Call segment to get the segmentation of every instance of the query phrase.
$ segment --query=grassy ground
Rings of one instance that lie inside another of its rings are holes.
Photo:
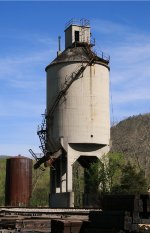
[[[5,205],[5,181],[6,167],[6,159],[2,158],[1,160],[0,158],[0,205],[3,206]]]

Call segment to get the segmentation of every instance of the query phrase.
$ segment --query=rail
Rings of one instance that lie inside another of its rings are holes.
[[[95,211],[99,211],[102,209],[96,208],[52,208],[42,207],[38,208],[26,207],[0,207],[0,214],[6,215],[10,214],[14,215],[21,215],[19,214],[26,215],[33,215],[33,216],[45,214],[65,214],[74,215],[72,214],[84,215],[89,214],[89,212],[93,210]]]
[[[109,63],[110,61],[110,56],[102,51],[98,50],[93,50],[93,51],[96,55],[97,56],[106,61]]]
[[[65,25],[65,29],[66,29],[71,25],[76,25],[85,27],[89,27],[90,25],[90,21],[84,18],[80,19],[77,19],[73,18],[69,20]]]

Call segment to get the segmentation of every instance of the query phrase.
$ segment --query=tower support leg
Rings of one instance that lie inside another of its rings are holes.
[[[64,158],[62,154],[59,159],[56,160],[54,164],[53,163],[54,168],[51,168],[50,179],[50,194],[49,199],[50,197],[49,204],[50,202],[50,207],[55,208],[65,208],[74,207],[74,194],[72,191],[72,168],[71,161]]]

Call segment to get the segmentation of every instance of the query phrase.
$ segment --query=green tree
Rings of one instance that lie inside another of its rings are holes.
[[[108,154],[103,156],[101,159],[102,160],[97,160],[97,162],[91,164],[89,168],[87,170],[87,185],[89,188],[89,192],[98,192],[102,193],[111,192],[112,188],[120,183],[120,179],[122,171],[123,166],[125,162],[124,159],[123,155],[119,153],[108,153]]]
[[[146,180],[144,176],[144,172],[142,170],[138,171],[137,172],[135,166],[132,165],[128,162],[124,167],[122,170],[122,173],[120,181],[120,185],[116,186],[113,187],[114,191],[119,193],[128,194],[141,194],[146,193],[148,189]]]
[[[96,162],[92,163],[88,169],[86,169],[86,188],[87,192],[91,193],[95,193],[100,192],[104,193],[108,191],[107,188],[107,172],[106,172],[104,163],[99,160]]]
[[[102,194],[107,193],[113,193],[136,194],[146,193],[148,188],[146,180],[144,176],[144,172],[143,171],[138,169],[130,163],[128,161],[127,165],[123,155],[119,153],[110,153],[108,154],[103,156],[101,160],[99,160],[95,163],[92,163],[87,171],[87,180],[86,184],[88,188],[88,191],[92,193],[98,193]]]
[[[123,154],[119,153],[108,153],[107,157],[108,162],[106,163],[105,164],[107,176],[109,178],[107,178],[109,190],[109,192],[111,192],[114,186],[118,185],[120,182],[120,180],[122,172],[123,167],[125,163],[125,160]]]
[[[33,180],[32,189],[32,196],[30,200],[30,206],[35,207],[39,207],[43,206],[45,207],[49,206],[49,201],[50,185],[49,180],[50,182],[50,172],[49,168],[46,168],[45,171],[41,171],[40,169],[35,170],[34,168],[33,171],[33,175],[32,182]]]
[[[83,201],[84,185],[84,169],[77,160],[73,165],[73,183],[74,199],[74,203],[76,208],[84,206],[83,205]]]

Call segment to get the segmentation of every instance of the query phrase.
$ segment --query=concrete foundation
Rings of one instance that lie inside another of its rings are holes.
[[[74,207],[74,192],[63,192],[65,193],[60,193],[50,194],[50,207],[53,208],[63,208]]]

